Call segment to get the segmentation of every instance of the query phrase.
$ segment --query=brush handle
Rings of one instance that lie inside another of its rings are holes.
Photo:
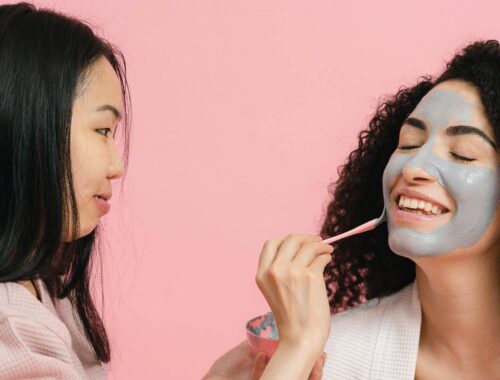
[[[350,230],[330,238],[323,240],[322,243],[324,243],[329,244],[345,238],[354,235],[366,232],[371,230],[375,228],[379,223],[379,218],[376,218]]]

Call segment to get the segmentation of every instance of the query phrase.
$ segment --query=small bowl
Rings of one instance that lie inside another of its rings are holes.
[[[279,344],[279,336],[274,317],[271,311],[268,313],[254,318],[247,322],[246,327],[246,333],[247,339],[253,352],[256,354],[260,352],[264,352],[270,358]]]

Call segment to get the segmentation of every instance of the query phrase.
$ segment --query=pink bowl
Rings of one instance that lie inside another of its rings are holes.
[[[279,342],[279,336],[275,321],[272,312],[268,312],[267,314],[256,317],[247,322],[246,327],[246,333],[247,339],[253,352],[256,354],[260,352],[264,352],[270,358],[278,346]]]

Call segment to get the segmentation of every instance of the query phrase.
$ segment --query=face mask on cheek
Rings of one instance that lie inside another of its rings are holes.
[[[470,167],[442,159],[434,155],[431,147],[424,145],[416,155],[394,153],[386,166],[383,177],[383,185],[384,203],[387,210],[392,206],[389,197],[390,187],[396,177],[402,175],[402,170],[405,165],[418,166],[431,175],[437,178],[439,183],[453,198],[456,206],[454,214],[447,223],[429,232],[421,232],[412,228],[399,226],[393,223],[390,211],[387,219],[389,235],[389,245],[394,252],[405,257],[443,255],[456,249],[469,247],[476,243],[484,233],[492,220],[498,205],[498,174],[488,168]]]
[[[449,221],[433,230],[426,232],[419,231],[413,228],[396,225],[392,219],[391,212],[388,212],[387,219],[389,236],[389,245],[396,254],[408,257],[415,257],[443,255],[456,249],[470,247],[480,239],[493,219],[499,202],[499,172],[486,167],[475,167],[445,159],[436,155],[433,148],[438,130],[436,126],[446,126],[452,118],[457,118],[457,114],[449,115],[457,109],[460,113],[458,119],[471,119],[471,105],[455,92],[441,89],[425,97],[415,110],[414,114],[423,116],[433,126],[428,140],[414,154],[394,153],[385,168],[383,176],[383,191],[386,210],[396,207],[389,198],[391,186],[400,177],[405,166],[419,168],[435,178],[441,187],[445,189],[455,202],[454,213]]]

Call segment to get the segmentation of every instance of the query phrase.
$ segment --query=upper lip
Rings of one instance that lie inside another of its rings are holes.
[[[97,194],[97,196],[101,197],[107,200],[111,199],[112,195],[111,193],[104,193],[100,194]]]
[[[395,198],[396,201],[400,195],[409,196],[407,197],[413,198],[417,198],[431,203],[445,210],[449,210],[449,207],[448,207],[444,205],[440,202],[436,200],[431,197],[417,191],[407,188],[402,188],[397,191]]]

